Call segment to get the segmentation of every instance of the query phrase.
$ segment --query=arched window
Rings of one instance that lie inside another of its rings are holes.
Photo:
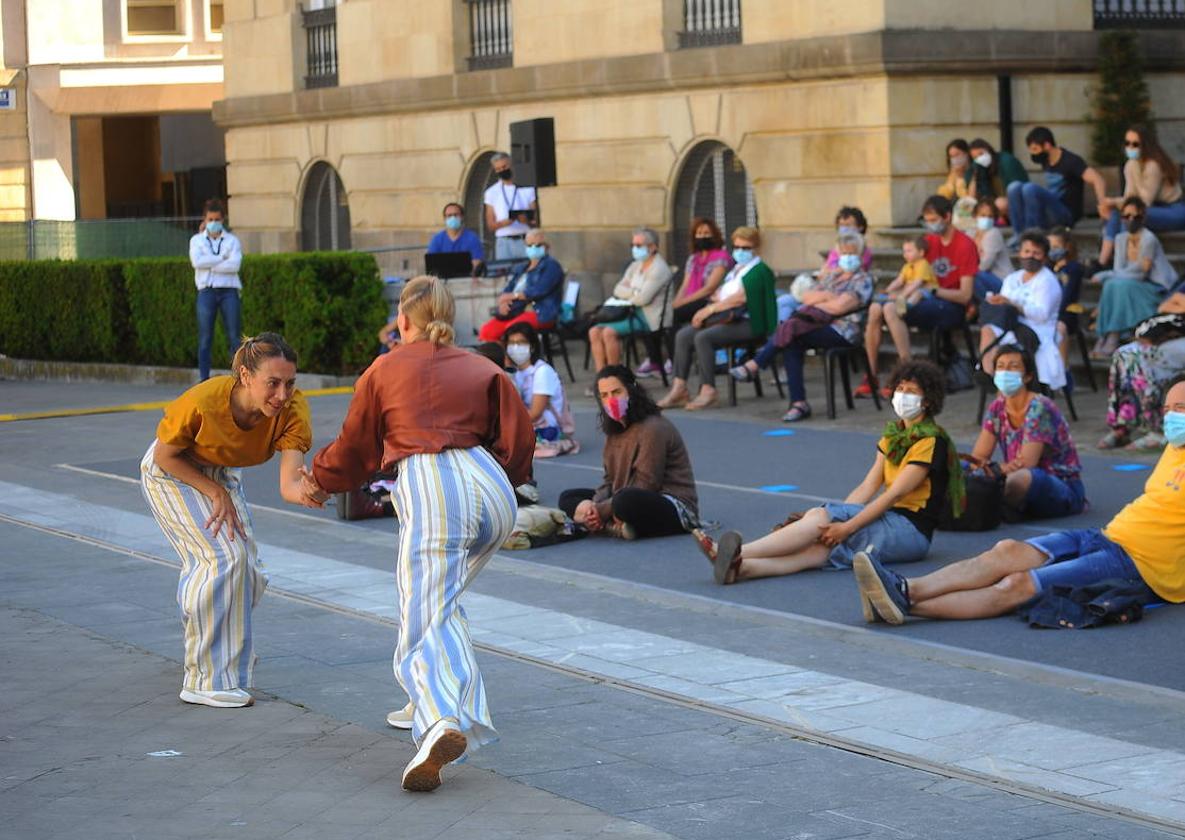
[[[351,246],[350,219],[347,195],[340,179],[333,167],[324,162],[317,162],[312,168],[307,179],[302,200],[301,215],[302,251],[348,250]]]
[[[477,232],[481,239],[488,259],[492,259],[495,252],[494,232],[486,230],[485,219],[484,196],[485,190],[496,182],[492,161],[494,152],[484,152],[472,164],[464,189],[463,202],[465,209],[465,226]]]
[[[706,217],[714,220],[726,238],[738,226],[758,226],[758,217],[752,184],[740,159],[731,148],[717,141],[704,141],[692,149],[686,158],[676,184],[672,220],[673,224],[672,239],[675,264],[682,265],[688,255],[687,231],[693,218]]]

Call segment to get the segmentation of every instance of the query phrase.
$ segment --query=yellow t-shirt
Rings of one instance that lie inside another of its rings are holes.
[[[164,417],[158,425],[157,437],[161,442],[188,449],[196,458],[213,465],[231,467],[253,466],[269,460],[276,451],[293,450],[308,452],[312,442],[311,418],[306,398],[297,389],[289,403],[276,417],[266,418],[252,429],[244,430],[236,424],[231,413],[230,396],[236,380],[231,375],[215,376],[192,387],[164,408]]]
[[[883,481],[886,488],[892,485],[903,468],[911,464],[919,464],[930,469],[927,477],[912,491],[896,502],[893,509],[909,518],[928,539],[932,534],[945,503],[947,475],[947,456],[945,440],[935,437],[926,437],[914,443],[899,464],[894,464],[886,457],[883,470]],[[878,443],[878,450],[884,455],[889,447],[883,437]]]
[[[937,288],[938,282],[931,265],[924,257],[911,263],[906,263],[903,268],[901,274],[904,283],[909,283],[920,280],[926,287]]]
[[[1144,493],[1123,508],[1103,530],[1104,536],[1121,546],[1131,557],[1144,580],[1153,591],[1165,600],[1176,603],[1185,602],[1185,495],[1181,492],[1185,483],[1185,447],[1167,446],[1145,486]]]

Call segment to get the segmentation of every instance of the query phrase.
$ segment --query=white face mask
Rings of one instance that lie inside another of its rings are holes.
[[[531,358],[531,350],[529,346],[524,344],[509,344],[506,351],[508,356],[515,365],[522,365],[528,363]]]
[[[985,169],[991,166],[992,160],[992,156],[989,152],[984,152],[974,158],[974,162]]]
[[[892,406],[896,414],[903,420],[913,420],[924,411],[922,395],[898,391],[892,396]]]

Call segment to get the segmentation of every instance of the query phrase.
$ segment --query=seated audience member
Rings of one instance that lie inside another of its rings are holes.
[[[701,410],[714,405],[719,398],[715,384],[715,353],[717,348],[767,338],[776,326],[775,275],[760,257],[761,237],[757,228],[739,227],[732,234],[732,257],[734,265],[709,300],[676,335],[674,374],[669,393],[658,403],[660,408],[685,407],[689,410]],[[701,385],[697,397],[691,402],[688,386],[693,360],[698,364]]]
[[[939,619],[980,619],[1003,615],[1048,596],[1055,587],[1074,589],[1112,585],[1136,593],[1135,602],[1144,606],[1162,602],[1185,603],[1185,499],[1183,495],[1185,468],[1185,376],[1179,375],[1170,382],[1163,405],[1165,433],[1168,444],[1139,497],[1124,507],[1104,529],[1062,531],[1024,541],[1007,538],[977,557],[957,562],[925,576],[908,579],[884,567],[878,558],[857,554],[853,562],[866,620],[902,624],[909,615]]]
[[[785,575],[823,567],[850,568],[854,553],[872,546],[884,563],[911,562],[925,558],[942,509],[948,503],[961,512],[965,504],[965,488],[956,450],[947,433],[934,421],[944,402],[944,373],[930,362],[920,361],[901,364],[892,374],[893,407],[900,420],[889,422],[877,446],[875,461],[861,483],[840,503],[829,503],[806,511],[800,519],[748,544],[735,530],[724,533],[717,544],[701,532],[695,534],[697,544],[713,564],[716,582],[723,585],[754,578]]]
[[[459,203],[451,202],[443,208],[445,228],[434,235],[427,246],[427,253],[432,254],[469,252],[474,272],[484,259],[484,249],[480,238],[476,232],[463,226],[464,208]]]
[[[950,141],[946,147],[946,164],[948,173],[945,182],[936,190],[936,194],[940,195],[953,203],[971,195],[973,187],[973,171],[970,148],[966,141],[960,137]]]
[[[1097,443],[1100,449],[1128,448],[1136,450],[1157,449],[1164,445],[1161,406],[1166,384],[1178,373],[1185,369],[1185,337],[1161,338],[1157,343],[1145,337],[1121,345],[1111,357],[1108,385],[1108,404],[1106,421],[1110,431]],[[1158,309],[1161,314],[1185,314],[1185,284],[1180,284]],[[1132,440],[1141,428],[1146,433]]]
[[[1085,488],[1081,480],[1081,465],[1067,422],[1053,401],[1038,392],[1037,367],[1032,355],[1018,345],[1006,343],[996,353],[994,382],[999,394],[988,406],[979,436],[971,453],[973,464],[982,465],[990,461],[998,446],[1000,455],[999,466],[1005,476],[1004,503],[1014,512],[1027,520],[1080,514],[1086,506]]]
[[[1154,314],[1167,293],[1178,281],[1178,274],[1169,261],[1160,242],[1152,232],[1144,228],[1145,204],[1138,196],[1124,199],[1122,213],[1126,230],[1117,235],[1113,269],[1096,274],[1093,280],[1104,284],[1097,312],[1096,329],[1099,339],[1091,356],[1097,358],[1109,358],[1119,345],[1121,336],[1129,333],[1140,322]]]
[[[902,255],[905,263],[898,275],[885,289],[888,300],[893,302],[899,315],[904,315],[910,306],[916,306],[924,296],[932,295],[937,286],[937,279],[929,262],[926,258],[927,241],[924,236],[905,239],[902,244]]]
[[[844,233],[837,236],[837,247],[840,252],[839,265],[824,276],[814,289],[805,293],[802,304],[789,319],[779,324],[774,334],[751,360],[730,370],[730,375],[739,381],[752,381],[780,352],[784,359],[790,403],[789,409],[783,417],[784,422],[796,422],[809,418],[813,410],[806,399],[803,369],[806,350],[856,346],[860,340],[863,313],[872,295],[873,283],[871,275],[861,267],[860,254],[863,248],[863,238],[857,233]]]
[[[526,236],[526,255],[528,262],[516,268],[498,299],[496,316],[481,327],[478,338],[482,341],[499,341],[511,324],[522,322],[528,323],[537,330],[551,328],[559,317],[563,294],[564,269],[560,263],[550,255],[546,235],[541,228],[533,228]]]
[[[600,410],[599,423],[606,437],[603,455],[604,481],[598,489],[570,489],[561,493],[558,505],[578,524],[589,530],[629,540],[686,533],[698,526],[698,501],[695,480],[687,450],[677,428],[667,420],[627,367],[610,365],[597,373],[596,390]]]
[[[541,358],[539,337],[530,324],[520,322],[510,326],[504,336],[506,354],[514,369],[513,377],[519,393],[523,399],[535,429],[536,441],[535,458],[547,458],[579,451],[579,445],[574,438],[575,426],[567,401],[562,381],[553,367]]]
[[[926,230],[927,257],[938,280],[938,286],[933,295],[924,298],[901,317],[893,307],[874,302],[869,308],[865,339],[871,373],[867,380],[869,388],[877,387],[878,349],[881,342],[881,324],[887,324],[898,357],[903,363],[911,358],[909,327],[914,326],[922,329],[944,331],[962,326],[966,319],[966,308],[972,298],[974,277],[978,269],[978,254],[974,241],[952,226],[952,204],[945,198],[936,195],[927,199],[923,206],[923,223]],[[887,398],[891,395],[887,388],[881,392]]]
[[[979,199],[975,209],[976,228],[974,238],[979,257],[979,270],[975,276],[974,285],[974,296],[982,301],[987,294],[1000,291],[1004,278],[1013,272],[1013,265],[1002,234],[996,224],[996,209],[992,199]]]
[[[1048,238],[1050,246],[1049,263],[1060,284],[1062,292],[1058,318],[1059,346],[1064,363],[1068,364],[1068,338],[1079,331],[1080,300],[1084,269],[1077,259],[1077,251],[1070,229],[1063,227],[1056,227],[1050,231]]]
[[[867,237],[868,224],[865,216],[860,208],[852,206],[843,206],[837,212],[834,222],[837,235],[847,233],[857,233],[862,237]],[[821,276],[835,270],[838,266],[841,254],[837,246],[832,246],[818,274]],[[865,238],[865,245],[860,255],[862,268],[866,271],[871,271],[874,255],[872,249],[868,246]]]
[[[1146,204],[1145,223],[1148,230],[1159,232],[1185,229],[1185,195],[1182,190],[1180,168],[1144,125],[1136,125],[1127,130],[1124,141],[1125,162],[1123,172],[1125,189],[1121,197],[1104,197],[1099,204],[1100,215],[1105,219],[1103,239],[1098,261],[1102,265],[1111,265],[1114,253],[1114,243],[1123,226],[1122,211],[1125,198],[1138,197]]]
[[[1046,173],[1046,187],[1030,182],[1013,182],[1007,189],[1009,213],[1016,234],[1009,245],[1019,244],[1019,232],[1028,229],[1046,229],[1055,225],[1073,226],[1084,214],[1084,186],[1089,183],[1098,199],[1105,197],[1105,184],[1101,175],[1076,154],[1056,144],[1054,134],[1046,127],[1040,126],[1031,130],[1026,137],[1031,159]]]
[[[1006,276],[999,293],[989,293],[986,298],[986,303],[1007,306],[1017,311],[1017,320],[1036,334],[1039,344],[1036,353],[1038,381],[1055,391],[1066,385],[1065,365],[1059,347],[1057,327],[1062,292],[1060,284],[1046,264],[1049,248],[1047,237],[1041,231],[1027,231],[1023,233],[1019,255],[1022,268]],[[986,373],[992,373],[994,352],[987,347],[1002,338],[1001,343],[1016,343],[1017,337],[998,324],[984,323],[980,333],[981,366]]]
[[[1028,182],[1028,175],[1023,166],[1011,152],[1003,150],[997,151],[986,139],[976,138],[970,142],[970,154],[975,167],[973,175],[971,194],[978,200],[990,199],[994,202],[996,218],[1008,219],[1007,189],[1011,184]]]
[[[629,316],[613,322],[593,325],[589,330],[588,338],[595,367],[598,371],[606,365],[618,365],[621,360],[621,337],[637,333],[648,337],[651,332],[657,329],[662,319],[664,300],[662,293],[673,277],[671,269],[658,250],[658,235],[654,230],[642,228],[632,234],[631,254],[633,259],[626,269],[622,278],[615,286],[608,304],[635,307]]]

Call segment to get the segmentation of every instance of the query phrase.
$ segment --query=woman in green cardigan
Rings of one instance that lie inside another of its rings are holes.
[[[675,374],[670,391],[658,404],[662,408],[685,407],[689,410],[702,410],[712,406],[719,400],[715,382],[715,360],[716,348],[766,339],[777,326],[777,314],[774,273],[760,258],[761,236],[755,227],[738,227],[732,236],[734,266],[711,297],[710,302],[695,314],[690,324],[680,329],[676,336],[674,363]],[[698,364],[701,385],[698,395],[692,401],[688,385],[694,354]]]

